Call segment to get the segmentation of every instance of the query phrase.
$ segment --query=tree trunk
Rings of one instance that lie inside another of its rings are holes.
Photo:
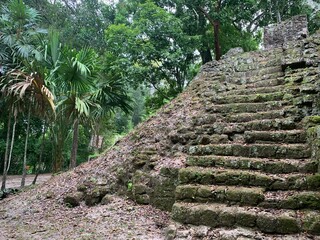
[[[13,148],[14,144],[15,132],[17,120],[17,114],[15,111],[14,116],[14,121],[12,131],[11,142],[9,156],[8,160],[8,164],[6,172],[8,173],[8,172],[10,168],[12,156]]]
[[[221,50],[219,37],[220,27],[220,23],[219,19],[213,19],[210,15],[204,8],[200,7],[198,7],[198,8],[203,15],[207,18],[213,28],[214,38],[215,57],[216,60],[220,60],[221,56]],[[216,13],[219,14],[221,9],[221,0],[219,0],[215,8]]]
[[[74,123],[73,140],[71,156],[70,163],[70,169],[75,168],[76,166],[77,149],[78,147],[78,137],[79,121],[77,117],[74,122]]]
[[[281,23],[282,19],[281,21],[281,15],[279,10],[277,10],[277,23]]]
[[[213,24],[215,25],[213,25],[214,33],[214,38],[215,54],[215,58],[216,60],[220,60],[222,54],[221,53],[220,41],[219,37],[220,29],[220,24],[219,20],[215,20]]]
[[[211,52],[209,46],[206,50],[202,51],[200,51],[201,58],[202,60],[202,64],[204,64],[208,62],[211,62],[213,60],[212,57]]]
[[[11,111],[9,112],[8,123],[7,130],[6,145],[4,161],[3,173],[2,180],[1,190],[4,190],[6,188],[6,184],[7,172],[8,159],[10,140],[11,121],[11,116],[12,112]]]
[[[36,184],[37,179],[39,174],[40,174],[41,168],[40,170],[40,166],[42,163],[43,154],[44,148],[45,139],[46,125],[45,120],[44,122],[42,135],[42,139],[40,153],[38,164],[38,167],[36,167],[36,174],[34,179],[32,183],[33,185]]]
[[[29,133],[30,125],[31,109],[31,104],[29,105],[28,114],[27,125],[26,136],[25,143],[24,154],[23,167],[23,171],[21,183],[21,187],[24,187],[25,185],[25,181],[27,173],[27,155],[28,143]]]

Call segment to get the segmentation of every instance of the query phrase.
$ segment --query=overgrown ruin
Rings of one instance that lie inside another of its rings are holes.
[[[73,172],[57,176],[66,181],[73,181],[73,187],[65,189],[62,183],[56,187],[62,194],[44,193],[48,198],[59,201],[62,197],[70,206],[78,206],[83,200],[89,207],[100,203],[107,204],[111,194],[116,192],[127,195],[140,204],[150,204],[164,210],[171,212],[172,223],[167,229],[165,239],[320,239],[320,82],[319,78],[320,42],[320,32],[308,37],[306,29],[306,18],[301,15],[280,25],[267,28],[265,35],[265,50],[245,53],[240,49],[232,50],[219,61],[214,61],[204,65],[198,75],[184,93],[161,109],[157,114],[138,127],[125,138],[120,141],[102,157],[78,167]]]
[[[308,38],[306,17],[298,16],[287,22],[266,28],[265,35],[265,50],[247,53],[242,53],[241,49],[232,50],[220,61],[213,61],[203,66],[199,74],[186,91],[171,103],[166,106],[155,116],[138,128],[106,155],[103,159],[120,158],[121,164],[114,168],[116,172],[115,189],[119,186],[140,204],[151,204],[161,209],[172,212],[172,218],[176,223],[207,226],[201,234],[190,231],[186,234],[177,227],[169,227],[167,238],[171,239],[192,236],[196,239],[210,237],[210,230],[217,228],[234,229],[238,227],[254,231],[256,235],[263,234],[277,234],[282,235],[299,234],[303,237],[320,235],[320,176],[319,172],[320,144],[320,85],[319,76],[320,32]]]

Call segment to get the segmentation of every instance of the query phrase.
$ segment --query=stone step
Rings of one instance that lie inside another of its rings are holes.
[[[267,69],[253,70],[242,72],[234,72],[232,76],[229,77],[228,82],[233,83],[239,85],[243,85],[254,84],[263,81],[269,81],[275,79],[284,77],[284,73],[280,67],[272,68],[274,69]]]
[[[228,90],[225,92],[219,94],[221,97],[225,96],[234,95],[244,95],[259,94],[263,94],[276,92],[280,92],[284,90],[287,86],[280,84],[281,85],[276,84],[278,85],[270,86],[257,87],[254,85],[246,85],[242,87],[236,86],[233,90],[232,88]]]
[[[296,210],[301,209],[305,209],[320,210],[320,191],[304,191],[300,192],[292,191],[267,191],[263,188],[255,187],[223,186],[211,185],[201,185],[189,184],[187,185],[181,185],[177,186],[175,194],[176,201],[206,203],[224,203],[229,205],[250,206],[257,206],[262,208],[283,209],[292,209]]]
[[[263,208],[282,209],[307,209],[320,210],[320,191],[298,191],[300,192],[294,191],[269,191],[264,193],[264,201],[259,202],[258,206]]]
[[[209,155],[232,156],[236,156],[258,158],[263,158],[288,159],[301,159],[310,158],[311,154],[310,147],[306,144],[252,144],[248,145],[238,144],[212,144],[208,145],[189,146],[189,155]]]
[[[274,110],[262,112],[250,113],[242,113],[227,115],[224,118],[226,122],[228,122],[235,123],[235,122],[239,123],[251,121],[255,120],[272,119],[283,118],[297,115],[298,111],[297,109],[290,107],[285,107],[283,108],[278,110]]]
[[[319,237],[313,236],[307,233],[301,233],[286,235],[262,233],[262,232],[255,229],[251,229],[240,227],[223,227],[211,228],[207,226],[184,225],[173,221],[171,221],[169,226],[167,229],[168,234],[166,239],[177,239],[181,240],[192,239],[203,239],[236,240],[291,240],[295,239],[300,240],[319,240]],[[172,237],[175,236],[175,238]]]
[[[306,134],[304,130],[287,130],[265,131],[245,131],[244,133],[214,134],[208,134],[203,127],[203,132],[195,131],[197,132],[177,133],[168,135],[173,144],[179,143],[183,145],[201,145],[216,144],[235,143],[239,143],[243,144],[250,143],[266,144],[275,143],[306,143]]]
[[[180,134],[193,133],[198,134],[206,134],[210,135],[215,134],[242,134],[246,131],[258,131],[287,130],[302,129],[302,126],[300,122],[296,122],[293,117],[287,117],[285,118],[265,119],[255,120],[243,122],[235,122],[217,121],[211,124],[203,124],[203,125],[190,128],[182,128],[177,131]]]
[[[282,85],[268,86],[256,87],[256,85],[251,84],[245,85],[241,85],[229,84],[228,82],[228,84],[221,87],[220,89],[216,90],[210,90],[208,86],[206,89],[202,89],[202,91],[198,91],[197,94],[203,98],[210,99],[229,97],[230,95],[234,96],[243,95],[262,95],[270,93],[279,92],[280,92],[286,97],[285,93],[286,94],[293,93],[295,88],[290,86],[291,87],[281,84]],[[275,83],[275,85],[279,83],[278,79]]]
[[[213,113],[225,113],[229,114],[236,113],[249,113],[264,112],[274,110],[278,110],[284,108],[284,107],[289,105],[289,102],[285,101],[268,101],[270,102],[254,103],[240,103],[220,104],[221,105],[215,104],[207,104],[205,108],[206,112]]]
[[[175,197],[176,201],[190,202],[207,203],[221,203],[243,205],[256,206],[264,201],[264,188],[254,187],[225,186],[209,185],[201,185],[189,184],[187,185],[181,185],[177,186],[175,193]]]
[[[218,95],[212,98],[211,99],[212,102],[217,104],[246,103],[266,102],[283,100],[284,96],[284,92],[273,92],[271,93],[256,94],[236,95],[231,94],[227,95]]]
[[[242,84],[230,84],[228,85],[228,89],[232,90],[239,89],[247,89],[251,88],[254,89],[266,87],[271,87],[275,86],[284,85],[285,84],[285,80],[283,76],[280,73],[279,76],[274,77],[270,76],[266,76],[268,77],[272,77],[268,79],[261,79],[258,81],[250,83],[250,82],[243,83],[239,82]]]
[[[210,113],[199,116],[195,116],[192,118],[192,122],[193,126],[200,126],[213,124],[217,122],[219,122],[220,119],[226,121],[224,122],[233,123],[240,123],[252,121],[256,120],[271,119],[279,119],[297,115],[298,111],[296,108],[293,108],[290,106],[277,110],[274,110],[262,112],[250,113],[248,113],[226,114],[225,116],[219,115],[215,113],[210,114]]]
[[[220,167],[234,169],[253,170],[257,170],[263,172],[276,174],[300,172],[301,173],[316,173],[318,170],[318,163],[314,161],[310,161],[309,159],[280,159],[258,158],[251,158],[228,156],[188,156],[186,162],[187,166],[212,167]]]
[[[250,207],[228,206],[227,205],[214,203],[210,204],[188,203],[182,202],[177,202],[173,205],[172,212],[172,219],[184,224],[203,225],[214,228],[221,227],[233,227],[237,226],[247,228],[251,228],[256,229],[264,233],[281,234],[292,234],[306,232],[313,235],[320,235],[320,216],[318,211],[305,211],[281,210],[265,209],[257,207]]]
[[[284,190],[313,190],[315,191],[320,189],[320,174],[270,174],[247,170],[222,169],[214,168],[191,167],[187,167],[179,170],[179,184],[192,184],[215,185],[240,186],[244,186],[263,187],[267,190],[273,191]]]
[[[245,131],[244,134],[244,139],[246,143],[266,143],[270,142],[275,143],[305,143],[307,139],[306,132],[303,130],[283,130],[279,131]]]

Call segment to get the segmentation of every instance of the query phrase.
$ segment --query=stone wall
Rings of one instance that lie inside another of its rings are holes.
[[[264,28],[264,47],[265,49],[269,49],[273,48],[280,47],[285,43],[289,41],[298,40],[300,40],[307,37],[308,33],[308,26],[307,17],[305,16],[296,16],[289,20],[278,24],[274,24]]]

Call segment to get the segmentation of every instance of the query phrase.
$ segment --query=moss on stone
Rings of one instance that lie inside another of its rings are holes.
[[[319,221],[312,223],[309,229],[308,230],[309,233],[316,235],[320,235],[320,221]]]
[[[320,217],[318,213],[314,212],[306,212],[305,215],[305,219],[304,219],[302,227],[304,231],[308,232],[308,233],[316,235],[320,235]]]
[[[306,181],[309,189],[311,190],[315,190],[320,188],[320,174],[314,174],[316,175],[307,176],[307,180]]]
[[[138,204],[142,204],[146,205],[150,203],[150,199],[149,195],[145,194],[140,194],[142,195],[137,195],[136,194],[135,199]]]
[[[148,189],[148,187],[146,185],[142,184],[134,184],[132,188],[133,189],[133,193],[136,195],[137,194],[143,194],[147,193]]]
[[[232,202],[240,202],[241,198],[241,192],[239,191],[226,191],[225,196],[227,201]]]
[[[223,211],[219,214],[218,219],[218,223],[219,221],[218,225],[225,227],[231,227],[235,225],[236,221],[235,214],[231,213],[233,212],[225,211]]]
[[[257,221],[257,226],[262,232],[269,233],[275,233],[276,231],[276,219],[269,215],[265,214],[262,214],[258,216]]]
[[[75,207],[79,206],[81,201],[83,200],[84,196],[83,192],[78,192],[80,191],[73,193],[69,194],[66,196],[65,196],[63,200],[65,204],[69,207]]]
[[[211,198],[213,196],[214,192],[215,191],[210,188],[211,187],[204,186],[202,186],[198,188],[197,192],[197,196],[201,197],[202,198]]]
[[[290,206],[290,208],[295,209],[300,209],[304,208],[313,209],[320,209],[320,195],[316,193],[301,193],[303,194],[299,194],[289,197],[285,204],[287,207]]]
[[[306,122],[304,123],[308,125],[307,126],[309,125],[310,127],[310,123],[312,125],[319,125],[320,123],[320,116],[316,115],[314,116],[309,116],[305,117],[303,121]]]
[[[292,234],[300,232],[300,228],[298,224],[296,219],[289,217],[282,217],[278,219],[277,218],[276,229],[276,233],[283,234]]]
[[[242,192],[241,195],[241,203],[247,205],[255,206],[257,205],[264,200],[264,196],[261,194],[254,192]]]
[[[238,226],[245,227],[254,227],[256,224],[256,216],[247,212],[241,211],[242,212],[238,212],[236,216],[236,223]]]
[[[180,200],[187,199],[194,199],[196,196],[197,191],[198,187],[194,186],[182,185],[184,186],[179,186],[176,188],[175,195],[176,193],[176,198]]]

